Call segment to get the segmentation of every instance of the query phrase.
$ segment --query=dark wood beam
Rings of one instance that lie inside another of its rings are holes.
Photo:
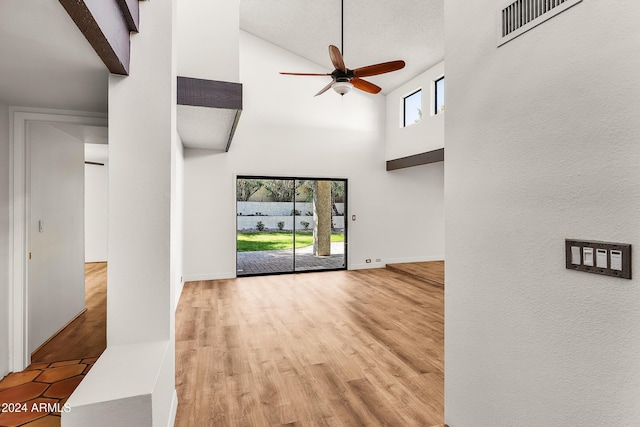
[[[111,73],[128,75],[130,58],[130,31],[137,31],[139,14],[137,0],[97,0],[59,0],[69,15]]]
[[[178,105],[185,105],[214,108],[221,108],[238,110],[242,110],[242,84],[239,83],[200,79],[178,76],[177,85],[177,101]]]
[[[139,0],[116,0],[121,10],[130,30],[134,32],[139,32]]]
[[[405,168],[437,162],[444,161],[444,148],[441,148],[427,152],[387,161],[386,164],[386,170],[388,171]]]

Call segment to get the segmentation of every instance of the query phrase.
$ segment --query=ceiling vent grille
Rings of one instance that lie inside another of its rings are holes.
[[[498,37],[497,44],[500,46],[518,36],[556,15],[583,1],[581,0],[517,0],[509,3],[498,12]]]

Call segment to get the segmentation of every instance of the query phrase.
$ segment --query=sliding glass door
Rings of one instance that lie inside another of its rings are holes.
[[[237,275],[239,276],[346,269],[346,215],[347,180],[307,178],[284,178],[241,176],[236,180],[237,248]]]

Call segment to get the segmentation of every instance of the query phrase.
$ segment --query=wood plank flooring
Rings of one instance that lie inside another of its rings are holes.
[[[444,288],[444,261],[434,261],[430,262],[401,263],[397,264],[387,264],[387,269],[397,272],[407,274],[440,287]]]
[[[176,385],[179,402],[176,426],[443,426],[443,290],[416,278],[384,269],[243,278],[230,280],[191,282],[186,284],[176,315]]]
[[[32,363],[43,363],[95,357],[100,356],[106,347],[106,300],[107,278],[107,263],[103,262],[85,264],[85,297],[87,310],[77,318],[36,352],[32,356]]]

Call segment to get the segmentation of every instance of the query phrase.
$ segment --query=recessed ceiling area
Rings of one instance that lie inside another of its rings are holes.
[[[351,69],[373,64],[400,59],[406,61],[406,67],[402,70],[387,74],[366,78],[372,82],[382,87],[382,93],[388,93],[407,81],[427,70],[444,59],[444,0],[406,0],[395,2],[384,0],[344,0],[344,58],[346,66]],[[240,28],[245,31],[281,47],[318,64],[318,72],[332,72],[332,68],[327,47],[332,43],[341,49],[341,0],[310,1],[290,0],[240,0]],[[314,72],[312,70],[281,70],[286,71]]]

